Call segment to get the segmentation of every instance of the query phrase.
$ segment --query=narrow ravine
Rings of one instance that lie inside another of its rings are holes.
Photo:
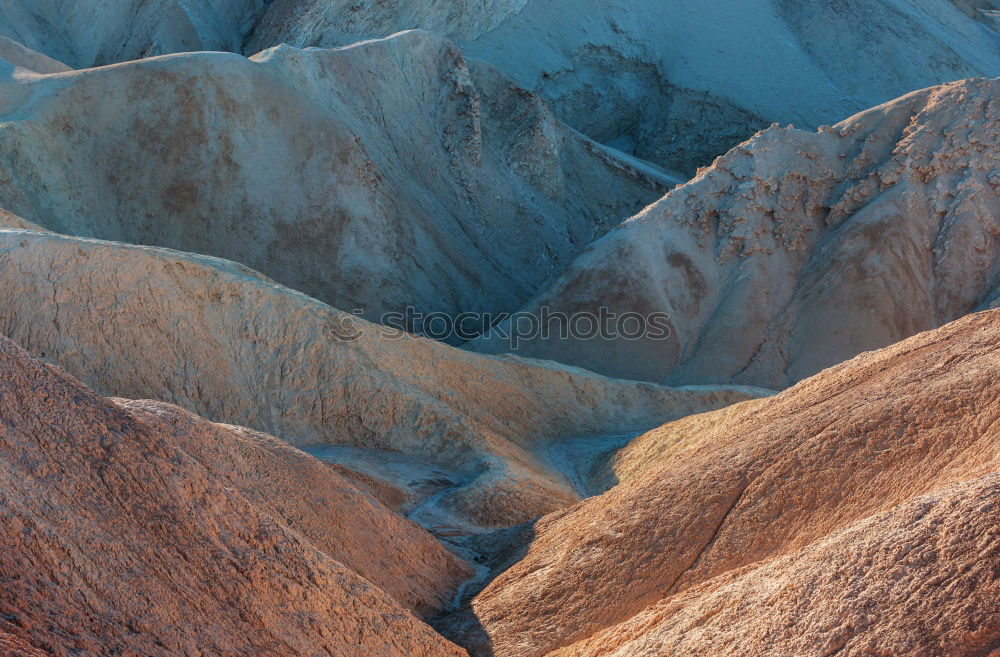
[[[406,500],[396,510],[434,536],[441,544],[472,567],[473,575],[457,588],[451,601],[431,624],[448,638],[461,644],[462,627],[474,621],[468,606],[474,597],[496,577],[519,560],[531,542],[533,523],[493,531],[474,526],[451,513],[439,503],[455,490],[469,483],[460,474],[435,465],[419,461],[399,452],[339,445],[328,445],[304,449],[307,453],[330,465],[364,474],[404,493]],[[581,436],[545,442],[533,452],[543,466],[563,479],[581,500],[602,494],[615,483],[603,467],[619,452],[642,432],[632,432]]]

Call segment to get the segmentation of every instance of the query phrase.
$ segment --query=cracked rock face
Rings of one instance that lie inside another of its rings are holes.
[[[779,389],[866,350],[875,349],[948,322],[997,300],[1000,247],[1000,81],[972,80],[916,92],[814,133],[774,126],[727,153],[696,177],[591,246],[548,290],[534,299],[525,310],[576,313],[606,307],[617,313],[669,313],[672,335],[667,340],[561,340],[554,330],[550,340],[525,340],[517,354],[551,358],[613,376],[675,383],[737,382]],[[484,352],[507,350],[507,342],[482,340],[471,347]]]
[[[995,348],[1000,340],[1000,311],[985,311],[825,371],[778,395],[665,425],[637,439],[610,461],[607,475],[621,483],[610,492],[537,522],[526,557],[494,580],[447,629],[475,655],[593,657],[677,654],[761,656],[770,655],[992,655],[999,648],[1000,466],[1000,365]]]
[[[365,322],[277,284],[236,263],[176,252],[34,232],[0,230],[0,332],[108,395],[154,399],[176,404],[209,419],[263,430],[297,446],[345,445],[397,450],[417,460],[443,465],[459,473],[457,485],[441,497],[440,506],[462,522],[491,527],[520,523],[577,501],[571,484],[537,455],[551,441],[598,434],[643,430],[669,419],[719,407],[762,394],[761,390],[724,386],[684,389],[613,380],[549,363],[476,355]]]
[[[466,573],[465,568],[427,533],[389,511],[318,462],[274,438],[235,427],[216,425],[162,403],[110,401],[0,337],[0,534],[4,548],[0,553],[0,650],[13,655],[138,654],[168,657],[201,654],[313,656],[317,650],[370,657],[461,656],[466,652],[438,636],[406,607],[426,612],[436,609]]]
[[[339,50],[307,51],[281,46],[248,59],[224,53],[186,54],[56,75],[11,74],[0,80],[0,205],[32,222],[63,233],[173,248],[237,260],[281,282],[347,311],[357,309],[374,322],[390,312],[449,313],[510,311],[522,305],[589,243],[666,190],[676,179],[598,145],[560,124],[539,97],[520,89],[486,64],[467,64],[456,46],[432,34],[412,32]]]

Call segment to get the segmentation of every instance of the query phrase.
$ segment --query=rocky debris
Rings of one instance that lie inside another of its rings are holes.
[[[416,460],[441,465],[462,477],[435,502],[461,521],[489,527],[520,523],[573,503],[578,497],[566,477],[537,455],[549,442],[572,437],[641,431],[670,419],[717,408],[763,394],[755,389],[722,386],[673,389],[651,384],[612,380],[575,369],[517,358],[480,356],[369,323],[276,284],[257,273],[233,262],[159,249],[32,232],[0,231],[0,332],[110,396],[167,401],[211,420],[255,428],[298,446],[342,445],[399,451]]]
[[[208,654],[313,656],[319,652],[377,657],[460,656],[466,653],[440,637],[391,596],[423,606],[437,601],[466,574],[464,568],[428,535],[359,492],[319,463],[267,435],[212,424],[174,408],[151,402],[117,403],[99,396],[62,372],[33,358],[0,336],[0,537],[0,649],[20,655],[127,654],[166,656]]]
[[[613,459],[610,469],[623,477],[612,491],[536,522],[527,556],[492,582],[465,613],[451,619],[446,629],[475,655],[510,656],[763,655],[992,655],[1000,648],[1000,532],[1000,429],[1000,310],[973,315],[879,351],[867,353],[805,381],[771,399],[750,402],[700,417],[694,433],[689,419],[671,423],[640,438]]]
[[[524,303],[591,241],[663,193],[677,179],[606,149],[560,124],[543,102],[484,64],[467,64],[455,45],[427,33],[411,32],[338,50],[271,49],[251,59],[220,53],[177,55],[51,76],[8,77],[0,82],[0,203],[24,218],[61,233],[181,249],[237,260],[281,282],[348,311],[357,309],[374,322],[398,312],[389,322],[418,332],[422,326],[414,314],[512,311]]]
[[[516,354],[558,360],[612,376],[675,383],[736,382],[779,389],[866,350],[879,348],[955,319],[997,300],[1000,262],[1000,80],[970,80],[918,91],[814,133],[776,125],[738,146],[693,179],[592,245],[554,284],[526,307],[525,312],[580,313],[606,308],[620,316],[628,312],[670,314],[670,339],[564,340],[554,328],[549,339],[523,340]],[[479,352],[509,351],[508,341],[484,339],[470,346]]]
[[[705,3],[670,0],[508,0],[484,2],[382,0],[362,3],[345,0],[274,0],[247,40],[247,53],[285,42],[301,46],[336,46],[416,27],[455,38],[468,54],[494,64],[521,85],[549,99],[560,118],[595,139],[664,165],[690,172],[772,122],[791,123],[811,130],[916,89],[962,78],[1000,75],[1000,35],[987,12],[995,0],[900,0],[848,0],[820,3],[797,0],[726,1]]]

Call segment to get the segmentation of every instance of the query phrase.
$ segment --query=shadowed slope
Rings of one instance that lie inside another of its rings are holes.
[[[37,51],[73,66],[81,68],[176,52],[202,50],[240,50],[244,35],[262,15],[268,0],[202,0],[195,2],[179,0],[6,0],[0,7],[0,36],[11,38]]]
[[[519,307],[590,242],[660,195],[675,179],[598,145],[557,122],[543,102],[484,64],[467,64],[456,46],[432,34],[411,32],[338,50],[305,50],[279,46],[249,59],[221,52],[178,55],[49,76],[10,76],[0,82],[0,204],[26,219],[63,233],[175,248],[237,260],[281,282],[348,311],[358,309],[375,322],[386,312],[498,312]]]
[[[287,0],[206,0],[196,3],[173,0],[8,0],[0,10],[0,34],[74,66],[85,67],[183,51],[226,50],[251,54],[285,42],[300,47],[336,47],[417,28],[455,39],[470,55],[493,64],[522,86],[552,101],[558,117],[597,140],[657,163],[690,172],[773,120],[813,128],[919,88],[966,77],[1000,75],[1000,37],[995,0],[844,0],[833,2],[794,0],[714,0],[710,4],[675,0]]]
[[[559,118],[603,143],[612,144],[645,159],[690,172],[775,120],[813,129],[921,87],[979,75],[1000,76],[1000,36],[981,12],[940,0],[839,0],[833,3],[798,0],[715,0],[706,3],[681,0],[498,0],[471,2],[455,0],[383,0],[363,4],[347,0],[274,0],[248,40],[248,53],[283,42],[301,46],[334,46],[416,27],[456,38],[467,54],[492,63],[522,85],[550,100]],[[993,0],[982,0],[977,7],[987,7]]]
[[[64,64],[32,50],[9,38],[0,36],[0,60],[4,61],[29,73],[42,74],[47,74],[67,72],[73,69]]]

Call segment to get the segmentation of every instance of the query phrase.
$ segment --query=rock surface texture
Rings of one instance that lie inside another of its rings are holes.
[[[1000,266],[1000,80],[970,80],[918,91],[814,133],[774,126],[722,156],[696,177],[591,246],[550,288],[527,305],[527,312],[596,313],[601,306],[621,315],[627,312],[670,314],[672,335],[669,339],[563,340],[554,329],[549,339],[525,340],[516,353],[570,363],[612,376],[677,383],[737,382],[779,389],[862,352],[878,348],[943,324],[997,301]],[[485,352],[509,350],[509,342],[483,340],[471,346]]]
[[[1000,657],[1000,77],[1000,0],[0,0],[0,657]]]
[[[57,232],[173,248],[237,260],[283,283],[348,311],[359,309],[371,320],[412,307],[422,314],[511,311],[523,304],[590,242],[664,193],[677,179],[599,145],[559,123],[544,103],[485,64],[467,64],[458,48],[429,33],[412,32],[336,50],[271,49],[249,60],[234,54],[200,53],[153,58],[119,65],[51,75],[24,75],[16,67],[0,79],[0,206]]]
[[[834,367],[774,397],[666,425],[638,439],[612,460],[608,470],[622,481],[610,492],[538,521],[525,558],[494,580],[450,628],[472,654],[502,657],[630,657],[672,654],[760,656],[771,655],[994,655],[1000,648],[1000,427],[1000,311],[986,311]]]
[[[245,35],[263,15],[268,0],[201,0],[194,2],[183,0],[5,0],[0,7],[0,36],[9,38],[70,66],[84,68],[169,53],[206,50],[224,50],[239,52]]]
[[[10,67],[22,69],[22,73],[47,74],[68,72],[72,70],[69,66],[28,48],[16,41],[6,37],[0,37],[0,65],[4,69],[3,74],[8,75],[15,72],[10,70]]]
[[[251,270],[231,262],[158,249],[33,232],[0,230],[0,332],[108,395],[168,401],[210,419],[263,430],[297,446],[342,445],[397,450],[419,460],[445,465],[462,475],[459,484],[439,501],[442,507],[467,520],[488,526],[521,523],[579,499],[566,478],[536,454],[553,440],[645,429],[665,421],[760,395],[761,391],[739,387],[672,388],[610,379],[548,363],[476,355],[365,322],[274,283]]]
[[[717,0],[707,4],[679,0],[417,0],[206,0],[196,3],[177,0],[8,0],[0,9],[0,34],[72,66],[86,67],[181,51],[224,50],[250,55],[285,42],[298,47],[336,47],[416,28],[453,38],[471,55],[497,66],[520,84],[553,102],[558,117],[596,139],[662,165],[690,172],[773,121],[815,128],[919,88],[967,77],[1000,75],[1000,9],[995,0],[849,0],[816,3],[802,0]]]
[[[1000,33],[988,13],[992,0],[948,2],[944,0],[840,0],[836,2],[809,2],[801,0],[716,0],[710,3],[681,0],[493,0],[488,2],[387,0],[362,3],[345,0],[274,0],[247,41],[247,53],[285,42],[301,46],[332,46],[418,27],[455,38],[469,55],[488,61],[551,102],[560,118],[597,140],[688,173],[774,121],[813,129],[919,88],[968,77],[1000,75]]]
[[[8,211],[0,209],[0,230],[25,230],[35,232],[51,232]]]
[[[35,359],[0,336],[0,532],[4,549],[0,551],[0,648],[13,655],[138,654],[171,657],[194,654],[315,656],[318,652],[377,657],[460,656],[466,653],[434,633],[391,594],[410,602],[437,602],[447,584],[463,577],[463,568],[428,535],[351,487],[331,471],[271,437],[213,424],[164,405],[142,401],[122,406],[97,395],[62,372]],[[385,591],[359,573],[366,573],[387,584]]]

